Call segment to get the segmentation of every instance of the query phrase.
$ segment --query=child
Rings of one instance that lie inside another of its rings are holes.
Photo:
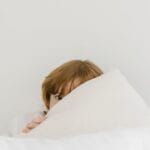
[[[45,120],[47,116],[46,117],[47,112],[48,111],[57,103],[62,99],[74,89],[83,83],[89,80],[99,76],[103,74],[102,70],[97,66],[93,63],[87,60],[84,61],[80,60],[73,60],[68,62],[67,62],[57,68],[48,75],[43,82],[42,87],[42,95],[44,103],[47,109],[47,111],[45,111],[39,116],[34,119],[29,123],[26,126],[22,131],[25,133],[27,133],[31,131],[32,129],[36,127]]]

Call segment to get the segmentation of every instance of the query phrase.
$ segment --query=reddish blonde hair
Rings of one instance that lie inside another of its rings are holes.
[[[65,96],[65,90],[68,83],[71,83],[68,91],[67,94],[71,92],[72,87],[75,80],[75,79],[79,79],[79,85],[89,80],[99,76],[104,73],[102,71],[100,68],[90,61],[86,60],[82,61],[83,60],[73,60],[63,64],[50,73],[45,79],[42,84],[42,96],[46,107],[49,109],[51,94],[55,94],[59,93],[59,97],[61,97],[61,98]],[[76,88],[75,86],[74,88]]]

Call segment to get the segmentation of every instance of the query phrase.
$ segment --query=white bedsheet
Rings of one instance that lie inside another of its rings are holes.
[[[99,132],[86,134],[73,137],[69,137],[55,140],[47,139],[43,139],[13,138],[1,136],[0,139],[0,150],[35,150],[33,149],[40,150],[150,150],[150,128],[134,128],[132,129],[118,129],[110,131],[104,132]]]

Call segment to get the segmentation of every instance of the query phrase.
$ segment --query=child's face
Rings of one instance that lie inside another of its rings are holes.
[[[80,85],[80,81],[81,80],[77,79],[75,80],[74,81],[72,87],[71,84],[73,83],[70,82],[68,83],[65,89],[65,90],[64,94],[62,98],[65,96],[74,89],[78,86]],[[50,104],[50,109],[56,104],[59,102],[58,95],[59,95],[59,91],[58,94],[55,95],[51,95]],[[71,85],[71,90],[70,88]],[[60,89],[61,91],[61,88]]]

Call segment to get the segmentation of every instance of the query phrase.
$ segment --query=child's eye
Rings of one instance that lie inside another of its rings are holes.
[[[60,96],[59,95],[58,100],[61,100],[63,98]]]
[[[57,100],[61,100],[62,98],[62,97],[58,95],[59,96],[55,96],[55,97]]]

